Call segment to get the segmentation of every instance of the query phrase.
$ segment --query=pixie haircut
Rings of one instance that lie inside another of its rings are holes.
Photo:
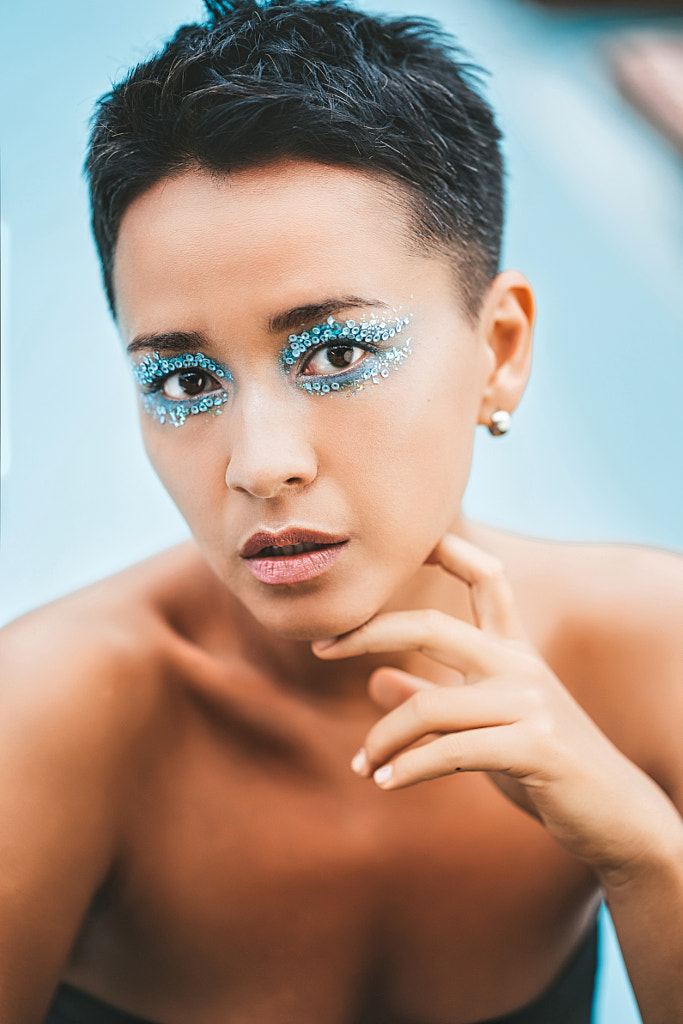
[[[369,16],[335,0],[272,0],[204,0],[208,15],[204,23],[181,26],[161,52],[138,66],[97,103],[85,169],[90,187],[93,227],[110,308],[117,317],[112,272],[118,229],[129,203],[164,177],[194,167],[225,174],[284,157],[358,169],[394,188],[408,214],[417,249],[447,255],[453,262],[465,312],[475,318],[483,295],[498,270],[503,218],[503,173],[499,132],[490,108],[477,91],[477,80],[471,65],[462,62],[459,48],[430,19]]]

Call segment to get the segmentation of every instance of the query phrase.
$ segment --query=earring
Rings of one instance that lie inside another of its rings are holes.
[[[501,436],[509,431],[511,424],[511,414],[504,410],[498,410],[492,414],[490,423],[487,428],[492,436]]]

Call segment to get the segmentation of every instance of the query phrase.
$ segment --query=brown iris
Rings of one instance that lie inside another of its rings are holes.
[[[188,395],[192,396],[200,394],[205,388],[207,380],[207,375],[198,370],[190,370],[178,374],[178,381],[179,385]]]

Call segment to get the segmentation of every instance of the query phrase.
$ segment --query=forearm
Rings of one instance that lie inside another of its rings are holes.
[[[664,828],[653,833],[657,838],[657,849],[642,860],[619,872],[615,872],[602,879],[604,896],[614,923],[620,946],[644,1024],[670,1024],[674,1021],[683,1021],[683,821],[671,804],[671,814],[664,823]]]

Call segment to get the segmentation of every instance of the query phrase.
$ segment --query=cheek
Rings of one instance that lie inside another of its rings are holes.
[[[400,528],[405,537],[434,539],[445,531],[458,513],[469,475],[472,452],[472,432],[454,416],[450,421],[443,416],[437,421],[430,419],[396,439],[396,450],[387,468],[383,502],[394,518],[400,518]]]
[[[411,381],[392,406],[391,423],[387,432],[387,458],[391,450],[391,461],[399,477],[396,483],[409,488],[429,485],[429,494],[435,496],[462,493],[468,478],[479,405],[477,390],[470,382],[463,366],[457,367],[457,377],[453,367],[445,366],[436,372],[425,373],[422,380]]]
[[[177,428],[168,424],[149,423],[146,419],[142,419],[142,439],[149,459],[158,477],[192,530],[216,509],[216,503],[225,490],[225,475],[226,463],[222,456],[222,447],[216,431],[210,432],[209,428],[212,424],[200,417]]]
[[[396,537],[401,535],[404,544],[420,547],[435,540],[435,536],[445,531],[458,513],[469,474],[478,406],[473,396],[475,389],[462,388],[462,399],[450,384],[433,378],[409,380],[406,375],[402,387],[389,388],[367,396],[367,401],[356,403],[353,417],[349,417],[347,432],[340,428],[335,434],[345,439],[346,461],[337,458],[337,472],[343,471],[349,491],[364,511],[367,525],[376,523],[376,535],[383,535],[389,548],[394,548]]]

